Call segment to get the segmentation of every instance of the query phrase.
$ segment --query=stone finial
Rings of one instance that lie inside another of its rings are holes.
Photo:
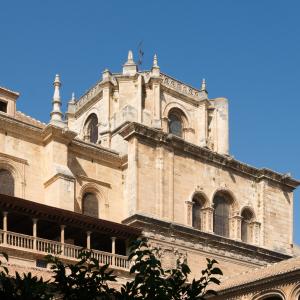
[[[134,63],[133,57],[133,53],[132,50],[129,50],[128,55],[127,63],[131,63],[130,64]]]
[[[206,85],[206,81],[204,78],[202,81],[201,87],[201,91],[207,92]]]
[[[75,94],[73,91],[72,94],[71,98],[69,102],[69,104],[75,104]]]
[[[106,68],[102,73],[102,79],[103,81],[107,81],[110,80],[111,76],[111,72]]]
[[[152,77],[159,77],[160,75],[160,69],[158,65],[158,59],[156,54],[155,53],[153,60],[153,64],[151,72]]]
[[[137,72],[137,66],[133,59],[133,54],[131,50],[129,50],[128,55],[127,61],[126,62],[123,66],[123,74],[126,75],[135,75]]]
[[[153,67],[158,67],[158,59],[156,54],[155,53],[153,60]]]
[[[60,76],[57,74],[53,83],[54,87],[54,93],[52,102],[53,108],[50,114],[51,118],[50,123],[55,123],[56,125],[63,124],[61,108],[62,102],[61,104],[60,89],[61,85]]]

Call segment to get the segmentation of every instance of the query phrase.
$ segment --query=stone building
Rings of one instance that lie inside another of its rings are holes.
[[[127,250],[129,239],[142,235],[148,237],[151,244],[159,248],[162,261],[165,267],[175,266],[178,260],[187,261],[192,271],[191,277],[199,276],[206,263],[205,257],[212,257],[218,260],[225,275],[221,286],[219,299],[299,299],[300,289],[300,260],[297,256],[293,242],[293,191],[300,183],[287,174],[280,174],[268,169],[258,169],[233,158],[229,151],[228,102],[225,98],[209,99],[204,79],[200,89],[196,89],[161,72],[155,55],[151,71],[139,71],[130,51],[121,73],[112,73],[105,69],[101,79],[80,98],[71,97],[66,114],[61,113],[60,78],[57,74],[54,81],[53,108],[49,124],[45,124],[18,111],[16,105],[19,94],[6,88],[0,87],[0,209],[2,214],[1,247],[10,255],[9,268],[14,269],[30,269],[49,278],[49,272],[43,260],[45,253],[61,253],[62,259],[73,261],[83,246],[94,250],[94,255],[102,262],[110,264],[125,281],[128,274]]]

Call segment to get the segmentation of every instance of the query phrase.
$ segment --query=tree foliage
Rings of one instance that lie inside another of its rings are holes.
[[[74,264],[65,264],[58,257],[50,256],[46,257],[51,266],[53,273],[52,281],[45,281],[41,278],[39,279],[30,273],[20,275],[17,271],[14,276],[9,275],[7,268],[0,261],[0,299],[62,299],[66,300],[89,299],[113,300],[111,299],[134,300],[144,299],[147,300],[153,299],[170,300],[199,300],[204,299],[209,295],[214,295],[213,284],[220,284],[220,277],[223,273],[217,266],[217,261],[213,260],[207,259],[207,268],[203,270],[199,279],[194,279],[190,282],[188,277],[191,271],[187,264],[178,261],[176,268],[165,270],[164,269],[159,258],[159,250],[155,248],[151,248],[145,239],[139,239],[133,243],[132,251],[128,258],[131,264],[130,272],[133,279],[122,285],[120,289],[113,288],[113,282],[117,282],[117,278],[109,267],[109,265],[100,265],[99,261],[93,257],[92,252],[83,250],[78,258],[78,262]],[[8,259],[5,253],[4,258]]]

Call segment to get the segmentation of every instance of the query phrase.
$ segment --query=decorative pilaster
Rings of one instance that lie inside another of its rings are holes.
[[[112,90],[111,76],[111,72],[107,69],[105,69],[102,74],[102,79],[101,86],[102,84],[103,97],[102,99],[103,103],[103,107],[101,123],[99,125],[100,142],[102,146],[106,147],[110,147],[111,138],[110,125],[110,106]]]
[[[194,202],[190,201],[185,201],[186,205],[187,212],[186,217],[187,215],[187,225],[189,226],[193,226],[193,206]]]
[[[202,227],[202,230],[209,233],[213,233],[213,216],[214,208],[212,207],[206,207],[202,209],[201,208],[202,216],[201,214],[202,219],[201,223]]]
[[[242,217],[240,215],[236,215],[232,217],[231,216],[230,221],[229,234],[230,238],[235,239],[233,240],[241,241],[241,227]]]
[[[260,231],[261,223],[256,221],[252,221],[254,222],[251,222],[250,226],[250,230],[252,234],[250,235],[252,235],[251,240],[252,244],[258,246],[260,245]]]

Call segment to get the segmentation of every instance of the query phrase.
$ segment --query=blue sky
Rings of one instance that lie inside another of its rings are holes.
[[[291,172],[294,177],[300,179],[300,120],[299,116],[300,106],[299,88],[300,84],[300,25],[299,21],[300,1],[218,1],[214,0],[208,1],[83,1],[59,0],[45,1],[36,0],[21,1],[11,0],[1,2],[0,33],[0,85],[22,92],[18,104],[18,109],[47,123],[51,109],[52,82],[56,73],[60,73],[63,83],[62,95],[65,104],[73,91],[79,96],[99,79],[103,70],[107,68],[117,73],[126,59],[128,49],[132,49],[136,55],[138,43],[143,40],[144,59],[142,68],[150,69],[153,54],[157,52],[161,71],[199,88],[203,76],[207,80],[209,97],[226,96],[230,102],[230,131],[231,153],[238,159],[258,167],[267,167],[280,172]],[[300,244],[300,189],[295,194],[295,241]]]

